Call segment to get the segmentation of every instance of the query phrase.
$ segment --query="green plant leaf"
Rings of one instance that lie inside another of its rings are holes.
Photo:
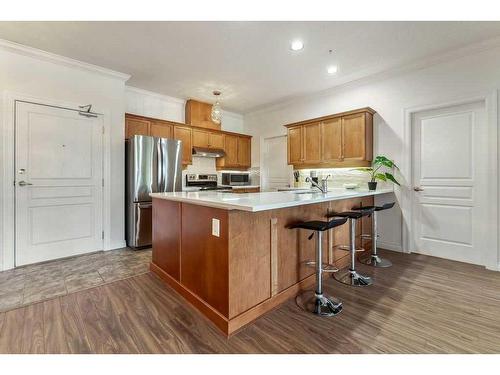
[[[388,168],[394,168],[399,170],[399,167],[391,160],[390,159],[383,155],[379,155],[375,157],[373,161],[373,165],[379,165],[384,166]]]
[[[386,181],[387,179],[386,180],[386,175],[383,173],[378,173],[374,176],[375,178],[376,179],[380,179],[378,180]]]
[[[400,183],[396,180],[392,174],[386,172],[385,175],[386,179],[390,180],[391,181],[399,186],[400,186]]]

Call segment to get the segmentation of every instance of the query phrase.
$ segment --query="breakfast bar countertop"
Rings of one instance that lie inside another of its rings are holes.
[[[333,188],[328,193],[324,194],[318,191],[297,191],[275,192],[246,193],[240,194],[213,191],[193,192],[180,192],[154,193],[150,194],[152,198],[162,199],[216,208],[231,210],[238,210],[254,212],[325,202],[344,199],[355,198],[384,194],[393,192],[393,189],[383,189],[372,191],[365,189],[360,189],[350,190],[342,188]]]

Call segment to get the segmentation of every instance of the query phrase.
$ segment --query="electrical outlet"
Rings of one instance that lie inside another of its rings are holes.
[[[213,218],[212,221],[212,235],[218,237],[220,237],[220,220],[218,219]]]

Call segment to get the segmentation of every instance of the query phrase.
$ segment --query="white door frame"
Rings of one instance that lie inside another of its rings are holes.
[[[498,191],[499,181],[498,167],[499,163],[498,145],[500,141],[500,133],[497,128],[499,123],[498,112],[498,90],[491,92],[482,93],[476,96],[451,101],[437,104],[406,108],[403,111],[404,125],[402,174],[405,180],[405,186],[400,189],[401,195],[401,205],[403,217],[403,252],[410,253],[414,242],[413,233],[413,195],[412,191],[413,175],[413,160],[412,117],[414,113],[477,102],[484,102],[488,121],[487,125],[489,142],[488,146],[489,164],[488,168],[490,175],[495,177],[488,180],[488,194],[490,203],[488,215],[484,222],[488,227],[487,231],[490,235],[488,239],[489,248],[495,250],[483,253],[483,265],[489,269],[500,271],[500,255],[498,245],[499,227],[498,223],[499,201]]]
[[[4,91],[3,98],[3,113],[0,131],[2,150],[0,154],[0,171],[3,167],[3,173],[0,173],[0,182],[2,187],[0,199],[0,208],[2,213],[0,219],[0,270],[14,269],[15,261],[15,194],[14,181],[15,171],[14,167],[15,161],[15,101],[22,101],[31,102],[37,104],[73,109],[78,109],[78,105],[85,105],[90,103],[74,103],[53,99],[34,97],[26,94]],[[103,246],[105,250],[110,248],[110,237],[111,209],[110,205],[111,197],[110,183],[111,179],[111,167],[110,112],[102,108],[97,108],[93,110],[102,116],[104,131],[102,139],[103,154],[103,175],[104,182],[102,207],[104,239]]]

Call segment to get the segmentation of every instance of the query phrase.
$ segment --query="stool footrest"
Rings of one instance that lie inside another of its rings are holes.
[[[322,263],[322,266],[321,271],[324,272],[334,273],[339,271],[339,269],[333,265],[328,263]],[[306,261],[305,264],[307,266],[316,268],[316,261]]]
[[[336,245],[338,246],[334,246],[340,250],[349,251],[350,251],[350,246],[348,245]],[[358,252],[363,252],[366,250],[363,248],[356,248],[355,251]]]
[[[366,239],[369,240],[373,239],[373,236],[370,234],[364,234],[360,235],[361,240],[362,239]],[[375,237],[379,238],[380,236],[378,235]]]

